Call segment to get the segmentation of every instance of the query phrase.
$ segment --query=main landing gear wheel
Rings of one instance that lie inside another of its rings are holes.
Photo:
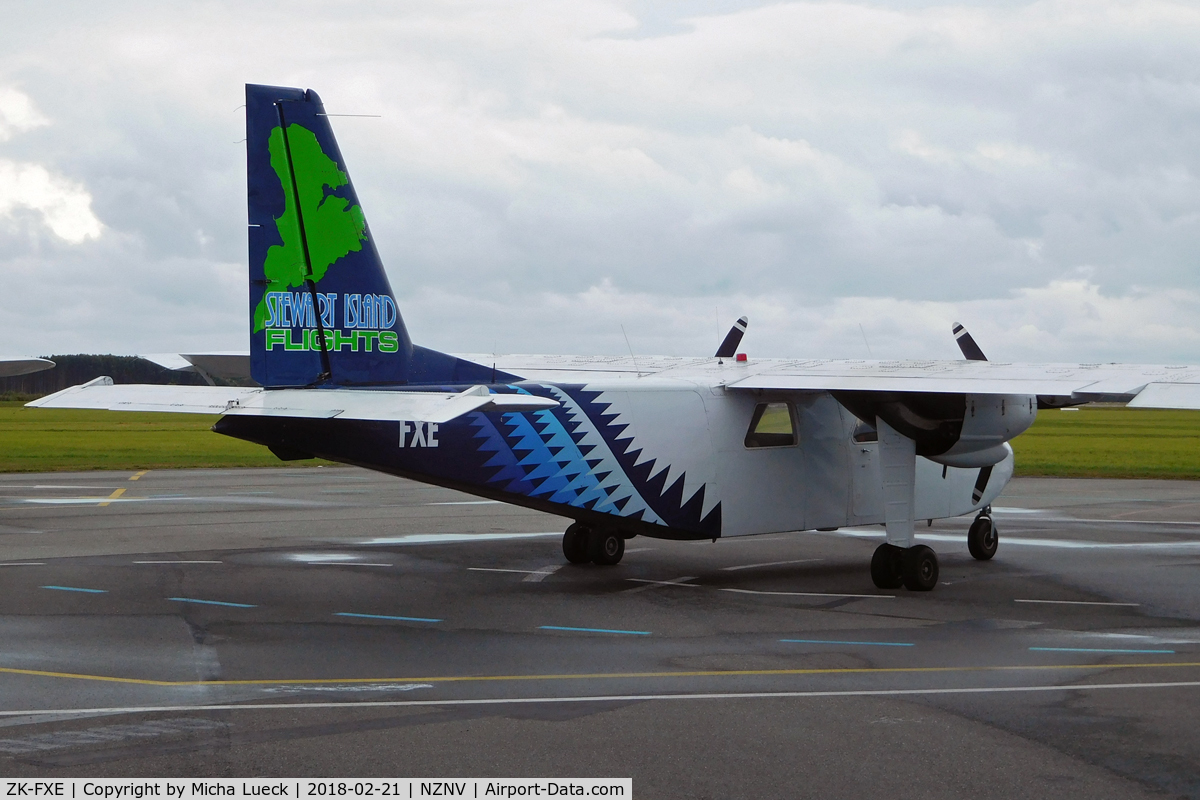
[[[589,530],[578,523],[574,523],[565,530],[562,544],[563,552],[567,560],[573,564],[580,564],[587,563],[592,560],[589,550]]]
[[[886,543],[881,545],[875,550],[871,563],[871,575],[875,586],[881,589],[897,589],[903,585],[902,566],[903,555],[905,551],[901,548]]]
[[[969,528],[967,541],[970,553],[976,560],[990,560],[995,554],[998,547],[998,532],[991,518],[981,513],[973,522]]]
[[[589,539],[590,551],[590,556],[593,563],[604,566],[616,565],[622,559],[625,548],[624,538],[616,531],[607,531],[597,530],[591,532]]]
[[[902,568],[903,584],[909,591],[930,591],[936,586],[939,574],[939,567],[935,552],[929,547],[922,545],[917,545],[903,551]]]

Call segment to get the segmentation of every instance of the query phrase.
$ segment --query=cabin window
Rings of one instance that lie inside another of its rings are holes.
[[[797,440],[793,416],[789,404],[780,402],[758,404],[754,411],[745,440],[745,447],[752,448],[792,446],[796,444]]]
[[[878,442],[878,433],[876,427],[866,422],[859,420],[852,434],[852,441],[856,443]]]

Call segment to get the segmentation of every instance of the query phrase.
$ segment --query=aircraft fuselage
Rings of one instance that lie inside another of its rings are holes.
[[[884,518],[877,442],[853,440],[859,421],[827,392],[781,395],[735,392],[682,380],[622,380],[600,383],[522,383],[494,388],[550,397],[562,403],[557,408],[528,412],[474,412],[446,423],[226,416],[214,428],[217,432],[267,445],[283,458],[319,457],[356,465],[576,519],[589,525],[659,538],[699,539],[882,523]],[[980,496],[973,496],[980,469],[947,467],[917,458],[914,516],[919,519],[959,516],[982,508],[998,495],[1012,475],[1012,455],[993,468]],[[766,435],[750,437],[755,417],[774,413]]]

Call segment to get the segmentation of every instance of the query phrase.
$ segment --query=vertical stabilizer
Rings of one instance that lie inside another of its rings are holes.
[[[251,341],[251,370],[254,380],[266,387],[334,385],[396,385],[408,382],[413,348],[319,96],[311,90],[255,85],[246,85]]]

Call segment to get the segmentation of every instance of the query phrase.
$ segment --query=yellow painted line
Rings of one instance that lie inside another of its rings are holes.
[[[119,497],[125,493],[126,489],[123,487],[115,490],[106,500],[110,501]],[[98,503],[99,507],[104,507],[110,505],[108,501]]]
[[[143,470],[136,473],[128,479],[131,481],[136,481],[149,472],[149,470]]]
[[[57,672],[49,671],[8,668],[0,668],[0,674],[4,674],[84,680],[98,682],[107,682],[159,686],[171,686],[196,685],[200,682],[178,682],[128,678]]]
[[[4,674],[171,687],[318,684],[423,683],[587,680],[606,679],[711,677],[798,676],[819,675],[945,673],[1019,671],[1197,668],[1200,662],[1143,662],[1139,663],[1044,665],[1004,665],[961,667],[830,668],[822,669],[734,670],[608,673],[410,677],[394,678],[314,678],[194,681],[168,681],[10,668],[0,668],[0,674]]]

